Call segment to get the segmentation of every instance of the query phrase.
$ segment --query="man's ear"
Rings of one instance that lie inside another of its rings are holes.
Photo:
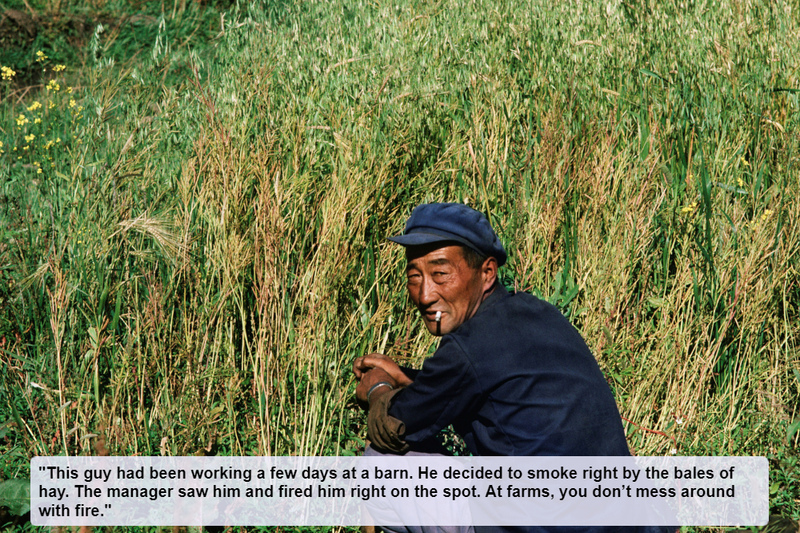
[[[484,261],[481,267],[481,273],[484,293],[485,292],[492,289],[497,279],[498,264],[496,258],[492,257],[487,257]]]

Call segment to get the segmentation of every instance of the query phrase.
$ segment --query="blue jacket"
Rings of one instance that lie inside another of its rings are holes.
[[[472,455],[527,456],[621,456],[630,454],[616,403],[597,363],[581,336],[556,307],[529,294],[523,293],[509,294],[499,283],[494,291],[480,306],[476,314],[453,332],[442,337],[439,348],[413,377],[415,382],[396,393],[387,413],[403,421],[406,429],[405,440],[412,445],[425,442],[450,424],[462,436]],[[477,533],[506,531],[547,532],[636,532],[641,533],[676,531],[665,527],[475,527]]]
[[[451,424],[462,437],[473,455],[529,456],[536,455],[566,456],[629,455],[621,420],[614,398],[594,358],[579,333],[554,306],[526,293],[509,294],[499,283],[493,292],[480,306],[476,314],[453,332],[442,337],[440,346],[433,356],[425,361],[414,382],[394,396],[388,413],[406,423],[405,440],[412,444],[426,440]]]

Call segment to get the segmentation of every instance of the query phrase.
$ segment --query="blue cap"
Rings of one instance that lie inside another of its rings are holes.
[[[499,239],[485,216],[481,213],[463,204],[455,203],[430,203],[417,206],[407,221],[403,235],[389,237],[390,241],[406,246],[415,246],[447,241],[454,241],[467,246],[485,256],[495,257],[499,267],[506,263],[507,255]]]

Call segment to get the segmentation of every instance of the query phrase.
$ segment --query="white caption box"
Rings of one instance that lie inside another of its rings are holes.
[[[644,525],[748,526],[768,523],[768,463],[765,457],[412,457],[35,457],[31,464],[31,522],[39,526],[206,525],[358,526],[372,524],[390,526],[514,525],[611,526]]]

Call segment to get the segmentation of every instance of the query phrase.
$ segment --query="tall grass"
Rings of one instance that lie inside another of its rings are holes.
[[[509,264],[500,272],[507,285],[536,293],[559,306],[587,338],[614,391],[636,454],[760,454],[773,458],[773,510],[800,515],[787,458],[796,452],[800,367],[798,332],[800,229],[798,162],[798,10],[791,2],[466,2],[391,2],[270,3],[268,8],[241,5],[222,18],[219,36],[202,49],[165,42],[168,28],[134,61],[114,64],[98,54],[85,67],[69,66],[65,80],[74,85],[82,113],[72,114],[65,99],[47,118],[41,139],[61,128],[65,149],[41,175],[33,163],[45,151],[35,143],[19,161],[10,148],[25,143],[15,120],[37,93],[2,104],[2,288],[2,405],[10,424],[7,448],[18,455],[96,453],[98,441],[113,454],[352,454],[361,448],[365,421],[354,403],[350,362],[358,355],[378,350],[416,365],[435,347],[404,296],[402,251],[386,242],[420,201],[460,201],[487,213],[509,251]]]

